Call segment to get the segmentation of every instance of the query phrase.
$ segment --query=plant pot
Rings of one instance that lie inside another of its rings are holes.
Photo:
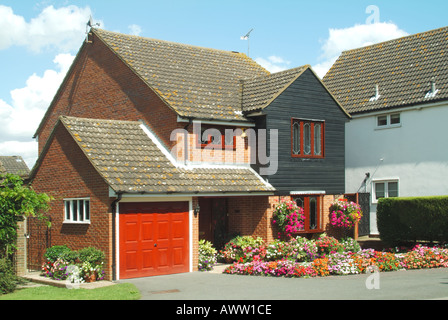
[[[88,283],[95,282],[97,278],[97,274],[95,273],[94,273],[90,275],[86,275],[84,278],[84,280]]]

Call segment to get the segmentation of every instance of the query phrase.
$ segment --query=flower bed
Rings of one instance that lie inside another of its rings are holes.
[[[306,277],[358,274],[366,273],[369,267],[374,267],[381,272],[411,269],[448,267],[448,249],[439,247],[417,246],[410,250],[398,253],[392,251],[386,252],[367,249],[361,250],[356,241],[350,238],[339,241],[324,234],[318,240],[308,240],[304,238],[298,237],[287,242],[277,240],[266,246],[262,243],[258,248],[253,248],[257,254],[246,254],[225,269],[223,273],[232,274],[263,276]],[[261,248],[265,251],[264,255],[259,254]]]
[[[79,283],[95,281],[104,279],[105,273],[103,269],[103,261],[105,257],[104,253],[96,248],[90,247],[84,248],[78,251],[73,251],[64,245],[62,246],[54,246],[47,249],[45,255],[46,260],[41,269],[41,275],[56,280],[63,280],[70,279],[70,282]]]

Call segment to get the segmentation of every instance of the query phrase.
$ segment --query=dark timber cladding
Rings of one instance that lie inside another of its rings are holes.
[[[345,190],[345,124],[349,119],[333,98],[312,71],[308,69],[300,76],[264,110],[266,117],[266,130],[278,129],[278,169],[276,174],[268,177],[270,183],[281,193],[288,193],[292,191],[324,191],[328,194],[342,194]],[[310,120],[318,120],[325,121],[324,146],[324,159],[309,159],[292,157],[291,148],[291,118]]]

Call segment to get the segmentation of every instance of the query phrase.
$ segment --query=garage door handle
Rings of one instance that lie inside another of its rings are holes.
[[[154,243],[154,247],[157,247],[157,243]]]

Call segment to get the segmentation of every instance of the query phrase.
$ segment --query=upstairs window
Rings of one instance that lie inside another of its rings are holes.
[[[90,198],[78,198],[76,199],[64,199],[64,223],[90,223]]]
[[[324,130],[325,124],[324,122],[295,119],[292,119],[291,138],[292,136],[291,146],[292,157],[313,158],[324,158]]]
[[[383,115],[377,116],[377,120],[376,125],[377,128],[388,128],[397,127],[401,126],[401,118],[400,113],[394,113],[396,114]]]
[[[236,138],[234,134],[230,134],[230,129],[226,134],[222,132],[227,130],[207,129],[201,129],[201,134],[197,136],[197,146],[203,148],[209,146],[214,147],[218,149],[236,149]]]

